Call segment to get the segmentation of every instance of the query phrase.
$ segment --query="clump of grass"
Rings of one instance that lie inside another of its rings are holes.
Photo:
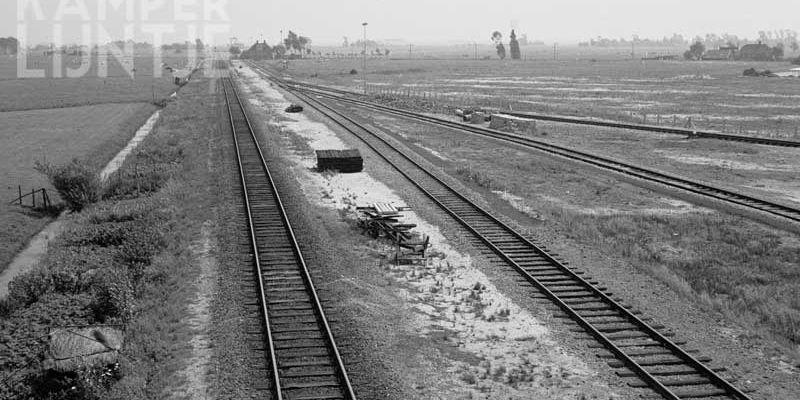
[[[477,379],[474,374],[470,371],[468,371],[461,374],[460,379],[464,382],[470,385],[473,385],[477,383]]]
[[[98,175],[88,165],[76,159],[67,164],[58,166],[48,163],[36,162],[35,169],[48,177],[48,179],[71,211],[79,212],[87,206],[98,201],[102,193],[102,186]]]
[[[569,236],[621,255],[677,291],[734,318],[745,322],[756,330],[776,336],[797,345],[800,341],[800,289],[797,285],[800,280],[800,271],[796,267],[796,260],[800,259],[800,247],[784,245],[778,235],[732,217],[711,214],[667,215],[627,215],[595,216],[562,210],[555,211],[557,218],[568,230]]]
[[[176,142],[157,140],[157,145],[147,144],[145,149],[138,150],[115,175],[110,177],[103,191],[103,199],[119,199],[134,198],[156,192],[164,186],[174,174],[180,162],[184,157],[183,151]]]
[[[456,174],[462,177],[467,181],[489,190],[493,190],[501,187],[493,178],[484,172],[478,170],[474,170],[468,166],[458,166],[456,169]]]

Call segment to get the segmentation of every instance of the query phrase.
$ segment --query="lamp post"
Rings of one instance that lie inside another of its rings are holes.
[[[363,30],[363,47],[362,70],[362,75],[364,87],[364,94],[367,94],[366,65],[367,46],[366,39],[366,28],[368,24],[367,22],[362,22]]]

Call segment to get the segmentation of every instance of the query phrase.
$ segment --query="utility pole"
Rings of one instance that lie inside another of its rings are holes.
[[[557,48],[558,44],[556,43],[554,43],[553,46],[553,59],[555,62],[558,58],[557,57]]]
[[[477,42],[475,42],[473,43],[474,51],[474,57],[476,61],[478,59],[477,48]]]
[[[363,54],[362,69],[363,73],[362,74],[364,86],[364,94],[367,94],[367,89],[366,66],[367,45],[366,32],[366,28],[368,24],[367,22],[362,22],[363,30]]]
[[[413,44],[409,44],[409,57],[407,58],[411,59],[412,57]]]

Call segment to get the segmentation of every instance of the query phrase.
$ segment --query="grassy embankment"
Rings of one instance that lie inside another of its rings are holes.
[[[46,188],[54,201],[58,201],[58,196],[46,178],[34,169],[36,161],[62,164],[74,158],[86,159],[90,167],[98,171],[121,149],[157,107],[150,104],[134,103],[130,104],[107,104],[85,107],[9,112],[2,113],[5,123],[0,128],[0,137],[3,143],[0,151],[0,221],[0,273],[32,236],[51,220],[52,215],[28,210],[7,203],[18,196],[18,185],[22,186],[23,192]],[[32,200],[27,198],[26,205]]]
[[[1,371],[5,384],[0,387],[3,398],[104,399],[148,399],[160,397],[165,388],[175,384],[174,373],[182,367],[182,357],[188,350],[188,329],[182,322],[187,301],[195,289],[186,283],[198,273],[190,246],[197,238],[203,223],[212,217],[209,212],[218,200],[214,182],[221,178],[208,160],[212,141],[219,140],[217,131],[218,101],[209,94],[207,80],[197,79],[184,88],[179,99],[168,104],[154,131],[124,165],[120,180],[111,185],[102,201],[70,216],[66,233],[51,243],[46,258],[38,268],[12,282],[9,297],[2,304],[3,317],[0,326]],[[64,374],[44,374],[40,369],[46,348],[46,336],[49,328],[64,325],[89,325],[98,323],[123,324],[126,340],[119,356],[119,365]],[[137,164],[154,166],[145,172],[133,170]]]

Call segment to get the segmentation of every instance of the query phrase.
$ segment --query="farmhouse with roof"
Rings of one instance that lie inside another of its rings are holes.
[[[776,56],[772,47],[762,43],[758,43],[756,44],[746,44],[739,50],[737,58],[738,60],[749,61],[776,61]]]
[[[241,59],[262,60],[269,60],[273,59],[273,51],[271,47],[267,44],[266,39],[263,43],[258,41],[252,46],[241,54]]]

